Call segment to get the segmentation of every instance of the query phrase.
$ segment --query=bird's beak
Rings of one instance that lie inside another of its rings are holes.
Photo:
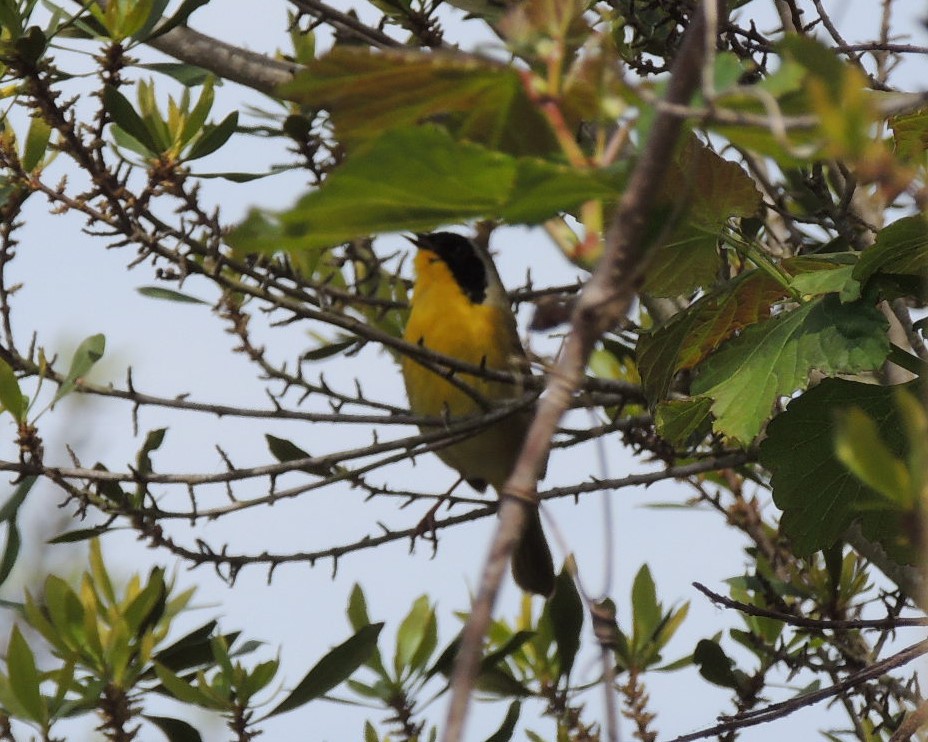
[[[422,249],[429,249],[430,243],[427,233],[414,233],[411,235],[404,235],[404,237],[416,247]]]

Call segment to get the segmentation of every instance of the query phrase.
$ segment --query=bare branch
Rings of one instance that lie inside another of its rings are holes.
[[[452,693],[443,740],[457,742],[461,739],[471,690],[478,669],[481,648],[506,566],[525,524],[528,509],[536,504],[536,484],[556,427],[581,381],[586,362],[596,340],[607,330],[615,326],[628,310],[641,279],[648,243],[642,238],[648,212],[668,166],[682,123],[676,116],[663,112],[657,115],[648,141],[621,200],[606,238],[605,253],[591,279],[581,292],[574,312],[571,330],[557,364],[549,373],[546,395],[542,397],[521,454],[508,481],[501,492],[500,519],[484,565],[477,597],[464,631],[451,682]],[[666,101],[675,104],[687,104],[698,86],[705,52],[703,47],[705,18],[702,12],[696,12],[675,59]]]

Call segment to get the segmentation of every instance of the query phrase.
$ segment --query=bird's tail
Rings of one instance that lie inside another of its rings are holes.
[[[543,529],[538,510],[533,508],[528,515],[526,526],[512,559],[512,571],[515,581],[523,590],[547,597],[554,592],[555,576],[552,556]]]

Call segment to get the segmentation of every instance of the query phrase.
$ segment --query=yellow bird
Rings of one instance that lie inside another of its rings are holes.
[[[490,255],[464,236],[447,232],[417,235],[412,241],[419,248],[415,260],[416,276],[410,314],[404,335],[406,341],[477,366],[496,370],[523,371],[525,355],[508,298]],[[508,477],[519,454],[533,414],[526,408],[482,429],[469,438],[437,450],[436,454],[481,493],[491,484],[498,493]],[[409,357],[402,358],[402,369],[411,409],[415,414],[456,419],[484,411],[476,398]],[[512,569],[515,581],[523,590],[547,596],[554,591],[553,561],[537,510],[530,514],[526,528],[513,556]],[[502,401],[521,397],[522,389],[517,385],[488,380],[459,372],[454,378],[473,389],[483,400]]]

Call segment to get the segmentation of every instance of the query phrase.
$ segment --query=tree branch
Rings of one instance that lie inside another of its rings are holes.
[[[615,326],[628,311],[641,280],[649,244],[644,238],[646,220],[668,167],[682,127],[682,119],[662,110],[656,118],[649,138],[619,204],[612,224],[606,236],[605,252],[595,272],[580,294],[574,311],[571,330],[557,364],[549,373],[546,393],[541,399],[521,454],[501,496],[498,524],[484,566],[477,597],[464,631],[451,682],[452,693],[443,738],[446,742],[457,742],[461,739],[471,691],[478,670],[482,645],[506,566],[524,527],[529,508],[536,506],[536,484],[556,427],[581,381],[586,363],[595,342],[605,331]],[[674,64],[665,100],[673,104],[687,104],[698,86],[705,56],[704,41],[705,13],[697,12],[686,32]]]
[[[761,709],[728,719],[712,727],[674,738],[668,742],[688,742],[729,733],[736,730],[768,722],[790,714],[798,710],[835,696],[906,664],[928,652],[928,640],[913,645],[888,658],[850,675],[843,680],[826,688],[797,696],[784,702],[772,704]]]

